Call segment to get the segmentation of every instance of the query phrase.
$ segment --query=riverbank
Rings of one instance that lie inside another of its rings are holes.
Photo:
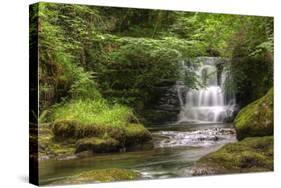
[[[236,142],[236,135],[232,124],[217,124],[192,124],[170,125],[165,125],[149,128],[152,138],[153,148],[149,148],[142,150],[136,150],[124,152],[102,153],[98,153],[88,156],[78,156],[65,158],[61,160],[56,160],[56,158],[52,158],[40,161],[40,184],[45,185],[58,183],[77,176],[83,172],[88,172],[103,169],[125,169],[140,173],[137,179],[152,179],[159,178],[182,177],[191,176],[190,169],[198,159],[206,155],[211,152],[215,151],[226,144]]]
[[[52,110],[48,116],[48,120],[52,123],[41,123],[39,126],[39,159],[44,159],[55,158],[60,159],[78,156],[91,155],[98,153],[102,153],[121,152],[133,150],[140,150],[147,147],[152,147],[151,140],[152,139],[151,134],[138,120],[131,109],[128,107],[120,105],[111,105],[105,100],[101,98],[94,100],[87,99],[81,100],[72,100],[53,107]]]
[[[124,139],[123,143],[115,139],[109,137],[86,137],[79,139],[70,138],[68,139],[57,138],[51,127],[54,126],[51,124],[45,124],[40,126],[39,131],[40,136],[39,139],[39,160],[46,160],[50,159],[63,160],[79,157],[91,156],[97,153],[104,153],[121,152],[137,150],[141,150],[153,147],[152,143],[150,142],[151,138],[151,133],[146,129],[140,125],[136,124],[131,124],[124,132],[120,140]],[[64,128],[68,128],[69,125],[64,127]]]

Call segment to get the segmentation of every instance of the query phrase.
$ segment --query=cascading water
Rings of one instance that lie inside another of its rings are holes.
[[[199,123],[214,123],[223,122],[232,116],[234,111],[235,105],[235,98],[227,96],[223,88],[226,76],[226,72],[221,68],[222,63],[225,62],[225,59],[216,57],[200,57],[188,61],[198,61],[191,63],[197,65],[197,66],[186,65],[186,61],[182,63],[183,69],[195,71],[198,77],[200,82],[206,86],[199,89],[188,89],[182,82],[178,82],[176,86],[181,107],[181,110],[178,119],[178,123],[186,122]]]

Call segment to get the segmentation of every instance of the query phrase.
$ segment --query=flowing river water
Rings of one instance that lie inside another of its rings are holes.
[[[160,125],[149,128],[152,133],[154,149],[130,152],[103,154],[99,154],[89,157],[64,160],[44,160],[39,162],[40,182],[41,185],[48,184],[61,180],[78,173],[90,170],[109,168],[122,168],[136,170],[142,174],[141,179],[180,177],[192,176],[192,169],[196,161],[209,153],[217,150],[224,145],[236,141],[235,131],[231,123],[224,123],[226,119],[230,118],[233,114],[235,106],[235,99],[230,95],[225,93],[222,86],[225,81],[226,75],[225,71],[217,69],[223,59],[211,57],[196,58],[198,62],[196,67],[191,67],[183,63],[183,70],[192,68],[201,80],[207,86],[200,89],[187,89],[182,82],[178,82],[176,87],[181,110],[178,116],[178,121],[170,125]]]
[[[218,149],[227,143],[235,142],[236,140],[235,132],[231,124],[214,123],[212,124],[185,124],[156,127],[152,128],[154,148],[149,150],[130,152],[103,154],[98,154],[91,157],[68,159],[70,160],[48,160],[40,161],[39,167],[40,183],[41,185],[48,184],[61,180],[78,173],[90,170],[108,168],[122,168],[136,170],[142,174],[142,179],[160,178],[181,177],[191,176],[192,171],[191,170],[196,161],[203,156]]]

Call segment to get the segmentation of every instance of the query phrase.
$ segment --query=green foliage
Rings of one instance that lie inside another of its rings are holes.
[[[96,100],[87,99],[89,100],[79,100],[72,100],[64,104],[62,104],[54,108],[52,116],[53,121],[58,121],[67,120],[73,121],[77,120],[85,126],[93,124],[98,125],[111,126],[116,127],[121,126],[119,127],[125,126],[132,115],[132,111],[128,107],[122,106],[117,104],[112,106],[102,99]]]
[[[39,116],[38,120],[39,124],[47,122],[47,118],[49,111],[50,110],[46,110],[42,111],[39,115]]]
[[[237,94],[237,99],[242,107],[257,99],[263,96],[273,85],[273,18],[267,17],[245,17],[242,21],[242,18],[238,23],[234,34],[230,39],[229,44],[229,48],[232,53],[232,62],[229,70],[231,73],[233,79],[227,84],[231,84]]]
[[[103,37],[103,45],[107,48],[108,41],[110,41],[112,48],[106,57],[104,57],[100,63],[95,65],[95,69],[97,70],[97,78],[103,89],[103,93],[109,94],[111,92],[112,95],[116,97],[116,91],[120,91],[124,95],[125,95],[129,104],[137,100],[141,99],[148,102],[151,95],[151,89],[164,80],[177,80],[184,79],[184,80],[188,86],[192,86],[196,80],[194,74],[186,74],[184,78],[182,78],[180,73],[181,69],[179,62],[185,57],[189,56],[190,57],[198,55],[200,47],[194,48],[197,45],[190,41],[180,40],[174,37],[168,37],[161,39],[141,38],[123,37],[121,38],[108,35]],[[127,97],[126,94],[130,93]]]
[[[242,107],[257,99],[263,96],[273,85],[273,61],[272,61],[266,57],[262,56],[256,56],[254,57],[249,57],[235,58],[233,59],[230,67],[230,71],[232,78],[227,84],[230,85],[237,94],[237,99]]]
[[[79,67],[75,70],[78,72],[77,77],[71,86],[70,91],[71,97],[74,99],[88,99],[97,100],[101,99],[101,95],[97,89],[97,85],[96,84],[93,80],[93,77],[90,72],[86,72],[80,67]]]
[[[64,4],[40,3],[38,5],[39,29],[39,46],[40,60],[39,69],[40,91],[41,101],[50,101],[44,108],[48,107],[51,103],[59,102],[63,98],[68,97],[69,90],[73,98],[77,98],[78,95],[83,98],[87,97],[94,98],[99,96],[98,90],[96,92],[95,85],[91,73],[86,72],[85,49],[90,41],[89,38],[95,30],[93,29],[99,24],[92,24],[97,23],[100,19],[96,10],[88,7],[79,5],[76,6]],[[85,91],[89,89],[90,92]]]
[[[171,31],[173,31],[178,37],[195,41],[200,42],[201,46],[202,46],[200,51],[203,55],[214,56],[230,56],[229,51],[227,48],[229,38],[230,38],[235,30],[234,26],[240,18],[239,16],[235,15],[212,14],[202,13],[187,13],[183,12],[178,14],[176,21],[172,26]]]
[[[157,41],[142,39],[138,39],[136,40],[132,39],[129,44],[127,44],[112,52],[110,57],[111,59],[109,66],[115,68],[113,67],[119,68],[116,77],[122,76],[124,74],[128,80],[126,84],[123,84],[125,88],[131,85],[138,87],[141,85],[145,87],[151,87],[159,82],[163,79],[168,78],[175,79],[178,71],[173,71],[178,69],[178,61],[181,56],[181,54],[175,49],[165,46],[165,41]],[[120,84],[115,82],[121,82],[125,80],[116,80],[112,85],[112,86]],[[139,66],[142,69],[138,69]]]
[[[65,139],[72,138],[79,138],[96,136],[101,138],[109,136],[118,140],[123,144],[127,136],[132,139],[145,138],[139,141],[147,140],[148,136],[150,139],[150,134],[142,125],[138,124],[131,124],[138,121],[130,108],[116,104],[117,105],[112,105],[108,104],[105,100],[99,99],[101,100],[73,100],[64,104],[54,107],[53,112],[51,116],[53,123],[53,131],[56,137]]]
[[[261,17],[215,14],[154,10],[148,10],[102,7],[66,4],[40,3],[34,9],[33,20],[39,18],[39,24],[30,26],[31,38],[38,30],[39,40],[39,53],[40,111],[44,121],[48,121],[48,117],[43,112],[55,104],[70,101],[69,106],[75,101],[81,101],[94,100],[94,104],[103,101],[102,96],[114,103],[120,103],[132,106],[137,110],[145,108],[155,100],[154,88],[166,80],[172,81],[181,80],[190,88],[197,88],[203,85],[198,82],[196,73],[187,70],[183,73],[180,65],[181,61],[191,57],[206,56],[218,56],[229,57],[233,59],[230,66],[223,68],[231,73],[228,87],[235,91],[239,102],[242,106],[262,96],[273,84],[273,19],[268,17]],[[79,110],[82,105],[72,107],[77,108],[80,114],[84,109]],[[106,115],[102,115],[100,120],[93,120],[103,122]],[[109,113],[110,119],[115,116]]]

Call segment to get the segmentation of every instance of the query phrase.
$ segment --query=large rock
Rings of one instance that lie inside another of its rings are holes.
[[[145,104],[145,108],[141,113],[141,115],[145,118],[146,122],[146,124],[162,124],[169,123],[177,121],[177,116],[180,112],[181,108],[180,107],[180,102],[178,96],[178,94],[175,81],[163,81],[157,86],[153,88],[153,94],[154,92],[153,100],[150,101],[149,104]]]
[[[144,127],[143,126],[139,126],[139,124],[130,124],[126,127],[125,131],[126,135],[125,140],[125,147],[127,151],[136,150],[150,149],[153,148],[152,137],[151,133]]]
[[[54,135],[55,140],[61,143],[76,143],[76,154],[82,152],[86,151],[90,151],[96,153],[101,153],[122,151],[129,150],[138,150],[151,148],[153,147],[151,134],[142,124],[136,123],[128,123],[127,125],[119,126],[88,124],[79,123],[78,121],[66,120],[62,121],[57,121],[52,124],[52,131]]]
[[[237,173],[256,172],[269,171],[273,171],[273,136],[266,136],[264,137],[250,137],[236,143],[231,143],[226,145],[218,151],[211,153],[205,156],[198,161],[193,169],[193,175],[205,175],[220,174]]]
[[[77,141],[76,145],[76,149],[75,153],[79,153],[85,151],[91,151],[94,153],[101,153],[114,152],[119,151],[121,147],[120,142],[112,138],[100,138],[92,137],[90,138],[84,138]]]
[[[131,124],[127,125],[124,131],[124,137],[120,139],[119,140],[108,136],[106,137],[94,137],[84,138],[77,141],[76,146],[76,153],[78,153],[86,151],[91,151],[94,153],[100,153],[115,152],[133,150],[151,149],[153,147],[153,143],[151,141],[152,137],[150,132],[144,127],[139,124]]]
[[[270,89],[266,95],[243,108],[238,114],[234,122],[235,128],[237,132],[237,136],[238,140],[242,140],[246,137],[261,136],[272,135],[273,133],[273,89]]]

